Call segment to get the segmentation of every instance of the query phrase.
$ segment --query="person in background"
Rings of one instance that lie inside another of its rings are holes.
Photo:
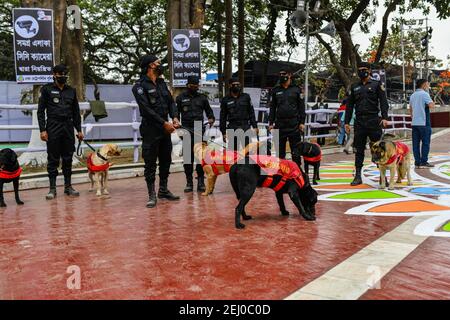
[[[428,158],[430,150],[431,136],[432,132],[430,116],[430,108],[433,108],[435,105],[429,93],[430,85],[428,81],[424,79],[418,79],[416,87],[418,88],[415,93],[414,92],[410,98],[410,109],[412,117],[412,129],[413,149],[416,169],[419,169],[423,167],[427,168],[431,168],[435,166],[428,162]]]
[[[305,104],[300,88],[293,83],[293,73],[289,67],[281,70],[279,74],[280,78],[279,83],[272,91],[271,95],[269,121],[269,132],[273,129],[278,129],[280,135],[279,142],[275,141],[275,144],[278,145],[279,154],[277,156],[282,159],[286,159],[286,147],[288,140],[291,149],[292,159],[301,168],[301,156],[297,147],[302,138],[302,134],[305,130],[305,121],[306,119]]]
[[[201,121],[203,124],[204,114],[206,114],[210,127],[215,123],[215,118],[207,97],[203,94],[199,93],[200,78],[196,76],[188,76],[187,89],[177,97],[176,102],[182,126],[190,131],[191,143],[191,157],[190,155],[191,162],[183,164],[187,182],[184,192],[187,193],[193,192],[193,185],[194,155],[193,151],[194,145],[194,125],[196,121]],[[201,164],[199,162],[196,166],[197,177],[198,181],[197,188],[198,192],[205,192],[204,176],[204,172]],[[203,135],[205,130],[205,126],[203,126]]]
[[[347,99],[345,98],[339,108],[337,112],[338,114],[338,126],[339,130],[338,139],[338,144],[343,146],[345,143],[346,134],[345,129],[345,113],[347,101]]]
[[[252,127],[258,135],[258,128],[254,108],[249,94],[243,92],[239,79],[235,78],[231,78],[229,81],[230,87],[230,91],[228,95],[222,99],[220,109],[220,130],[223,136],[224,142],[227,142],[227,138],[226,133],[227,129],[237,130],[242,129],[245,133]],[[251,142],[247,136],[244,141],[238,141],[239,139],[235,135],[234,140],[234,150],[242,149]]]

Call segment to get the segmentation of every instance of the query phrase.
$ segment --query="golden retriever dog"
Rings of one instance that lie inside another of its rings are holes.
[[[372,161],[379,166],[380,174],[380,189],[386,189],[386,171],[389,169],[390,173],[389,190],[395,190],[395,182],[401,183],[404,178],[408,178],[408,185],[412,186],[413,184],[410,171],[412,158],[410,150],[408,146],[401,142],[396,142],[383,138],[381,141],[371,144]],[[395,179],[397,174],[398,175],[397,182]]]
[[[206,142],[194,144],[193,150],[195,158],[201,161],[206,179],[206,191],[201,195],[207,196],[213,193],[218,176],[229,172],[232,165],[233,165],[250,153],[256,154],[261,143],[257,142],[248,144],[244,149],[237,152],[223,149],[224,150],[214,150],[208,147]]]
[[[109,195],[108,186],[108,179],[109,169],[113,164],[109,161],[113,157],[121,155],[121,150],[117,145],[113,144],[106,144],[96,153],[92,153],[88,156],[87,163],[91,185],[90,192],[94,192],[94,179],[96,184],[96,196]]]

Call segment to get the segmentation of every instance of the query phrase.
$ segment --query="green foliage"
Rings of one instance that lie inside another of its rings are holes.
[[[4,80],[15,81],[15,71],[14,58],[13,45],[12,12],[12,8],[19,6],[19,0],[12,0],[10,1],[2,1],[0,4],[0,80]]]
[[[139,57],[146,53],[152,53],[162,58],[167,55],[167,35],[165,25],[165,19],[166,1],[156,0],[80,0],[84,27],[85,41],[85,60],[90,74],[95,74],[99,79],[103,78],[122,83],[129,83],[139,75]]]

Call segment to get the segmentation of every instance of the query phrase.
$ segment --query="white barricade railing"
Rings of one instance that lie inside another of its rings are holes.
[[[133,131],[132,141],[117,143],[121,147],[133,147],[134,150],[133,157],[135,163],[139,162],[139,148],[142,144],[139,140],[139,130],[140,122],[138,122],[138,105],[135,103],[123,103],[125,102],[113,103],[107,102],[106,105],[107,110],[115,110],[127,108],[132,108],[132,122],[118,123],[86,123],[82,125],[83,131],[87,137],[93,128],[120,127],[130,127]],[[315,110],[306,110],[306,126],[305,139],[323,138],[330,137],[336,137],[337,132],[328,134],[314,134],[311,132],[320,129],[339,130],[337,124],[333,124],[332,120],[338,109],[317,109]],[[390,121],[390,127],[384,131],[391,132],[404,131],[404,136],[412,128],[407,128],[412,124],[408,119],[412,117],[407,114],[390,114],[390,119],[399,118],[402,120]],[[37,110],[37,105],[14,105],[0,104],[0,110]],[[0,125],[0,130],[38,130],[39,126],[27,125]],[[46,148],[15,148],[15,152],[39,152],[46,151]],[[325,120],[320,123],[316,121],[312,122],[312,117],[318,114],[325,114]],[[90,103],[80,103],[80,110],[90,110]],[[268,108],[255,108],[255,112],[269,112]],[[268,123],[258,123],[259,127],[268,128]],[[220,105],[212,105],[212,109],[220,109]],[[95,144],[94,147],[97,148],[101,147],[105,144]],[[89,148],[83,144],[82,147],[84,149]]]

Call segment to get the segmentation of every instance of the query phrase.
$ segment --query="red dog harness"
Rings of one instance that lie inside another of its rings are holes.
[[[11,180],[16,178],[20,176],[23,170],[20,166],[16,171],[12,172],[11,172],[4,170],[0,170],[0,179],[2,179]]]
[[[393,164],[394,162],[401,163],[403,162],[403,160],[405,157],[410,151],[409,147],[405,144],[401,142],[394,142],[394,143],[396,147],[396,152],[389,160],[386,164],[387,165]]]
[[[220,175],[220,172],[217,166],[220,165],[224,167],[224,170],[227,174],[230,170],[232,165],[233,165],[237,162],[239,157],[238,153],[233,151],[227,150],[215,151],[217,150],[208,150],[205,155],[205,157],[202,161],[202,166],[211,165],[213,171],[215,175]]]
[[[295,162],[287,160],[277,158],[277,157],[262,155],[254,155],[249,157],[267,174],[267,178],[263,181],[262,187],[271,188],[275,191],[278,191],[282,189],[288,180],[294,180],[298,185],[302,189],[305,183],[301,170]],[[281,180],[274,186],[272,186],[274,180],[274,176],[281,176]]]
[[[314,157],[309,157],[303,156],[304,160],[307,162],[312,163],[316,163],[321,161],[322,159],[322,151],[319,144],[315,143],[313,143],[319,147],[320,153],[318,156]]]
[[[87,161],[87,165],[88,171],[92,173],[99,172],[103,172],[107,170],[111,167],[111,164],[108,162],[102,165],[94,165],[92,159],[92,157],[95,155],[92,153],[88,156]]]

